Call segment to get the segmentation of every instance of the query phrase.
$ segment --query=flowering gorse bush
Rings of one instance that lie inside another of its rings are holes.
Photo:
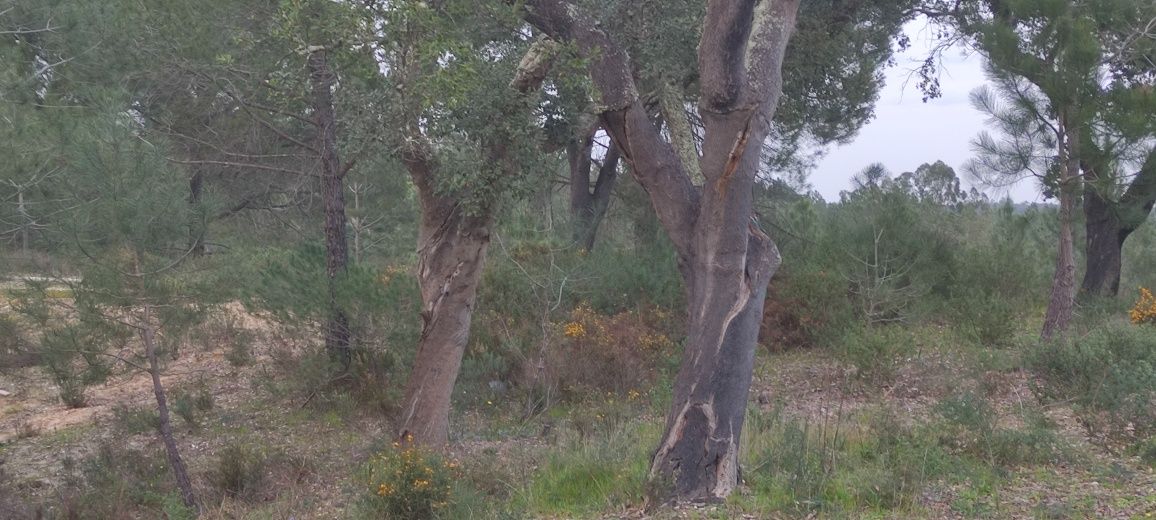
[[[365,478],[369,493],[368,501],[371,509],[387,518],[426,519],[435,517],[450,505],[453,492],[453,480],[459,476],[458,462],[412,444],[412,437],[408,437],[404,443],[394,442],[392,447],[373,457],[367,464]]]
[[[668,329],[678,327],[668,312],[658,307],[643,307],[614,314],[604,314],[584,303],[573,308],[566,319],[554,325],[553,336],[556,340],[546,359],[549,384],[556,385],[564,397],[585,396],[608,391],[618,396],[641,396],[640,390],[649,386],[662,359],[675,351],[676,343]]]
[[[1132,323],[1137,324],[1156,324],[1156,298],[1148,288],[1140,287],[1140,298],[1135,304],[1129,313]]]

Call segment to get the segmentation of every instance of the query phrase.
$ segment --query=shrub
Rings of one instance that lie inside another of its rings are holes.
[[[553,325],[555,345],[547,350],[544,362],[546,373],[545,381],[538,382],[558,388],[563,397],[572,398],[588,395],[601,395],[608,392],[621,396],[650,387],[663,360],[674,351],[675,342],[661,326],[669,317],[665,310],[655,308],[621,312],[613,315],[601,314],[585,304],[575,307],[566,322]],[[526,380],[533,381],[537,373],[537,364],[532,360],[525,368]]]
[[[786,268],[772,280],[764,307],[764,312],[760,330],[760,342],[774,352],[800,347],[809,347],[836,337],[854,322],[854,314],[847,296],[847,281],[834,272],[824,268],[813,268],[808,265],[798,269]]]
[[[401,518],[416,520],[434,518],[450,506],[454,489],[454,480],[460,476],[457,461],[449,459],[410,443],[405,446],[395,442],[392,447],[371,458],[364,467],[362,481],[368,485],[364,505],[374,517]]]
[[[857,368],[856,376],[862,379],[884,382],[894,379],[896,371],[903,357],[909,355],[914,349],[914,339],[908,331],[899,326],[862,326],[849,329],[845,334],[838,348],[840,355]]]
[[[1083,336],[1039,345],[1027,354],[1026,362],[1043,377],[1043,383],[1037,390],[1046,398],[1073,401],[1086,426],[1097,436],[1133,441],[1139,440],[1156,433],[1156,331],[1148,327],[1136,327],[1117,322],[1111,322]]]
[[[147,407],[119,404],[112,407],[113,417],[117,427],[130,434],[135,434],[158,431],[160,424],[160,420],[157,411]]]
[[[997,467],[1005,467],[1023,463],[1046,463],[1056,460],[1061,454],[1058,439],[1049,421],[1042,413],[1032,412],[1023,417],[1025,424],[1023,428],[1006,428],[998,426],[996,422],[997,415],[986,399],[974,393],[966,392],[946,398],[937,405],[936,410],[944,421],[938,428],[938,436],[941,444],[958,453],[968,454]]]
[[[1140,298],[1134,305],[1129,314],[1132,323],[1139,325],[1142,324],[1152,324],[1156,323],[1156,299],[1148,288],[1140,287]]]
[[[211,476],[211,480],[216,488],[223,496],[238,500],[251,501],[259,497],[265,486],[268,457],[264,451],[242,443],[234,443],[227,446],[219,453],[216,467]]]
[[[198,387],[191,390],[177,390],[172,393],[173,411],[178,416],[189,426],[195,428],[199,426],[199,415],[212,409],[214,405],[214,397],[205,383],[201,382]]]

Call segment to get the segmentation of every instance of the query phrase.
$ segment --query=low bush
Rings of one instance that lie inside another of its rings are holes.
[[[436,518],[442,513],[449,510],[454,498],[454,481],[460,477],[458,462],[413,444],[394,443],[391,447],[372,457],[364,466],[360,478],[367,486],[363,501],[366,516],[377,518],[401,518],[417,520]]]
[[[1156,327],[1145,325],[1132,325],[1116,320],[1092,330],[1084,336],[1042,344],[1029,351],[1026,357],[1027,364],[1042,377],[1043,383],[1037,389],[1043,398],[1070,401],[1075,404],[1083,422],[1094,437],[1131,442],[1141,441],[1156,433]]]
[[[264,450],[244,443],[233,443],[226,446],[218,453],[217,464],[210,476],[210,480],[221,495],[235,500],[252,501],[258,498],[266,491],[268,455]]]
[[[857,368],[856,377],[880,383],[893,380],[904,357],[914,352],[915,342],[911,332],[901,327],[892,325],[882,325],[880,326],[859,326],[848,329],[837,346],[837,351],[843,359]]]
[[[667,358],[675,351],[675,341],[665,327],[670,320],[667,311],[657,308],[646,308],[636,311],[626,311],[611,315],[601,314],[588,305],[580,305],[571,311],[568,321],[554,325],[553,344],[547,349],[544,360],[530,360],[524,371],[524,379],[557,388],[564,399],[579,400],[585,396],[609,393],[625,397],[632,392],[644,391],[650,387]],[[545,369],[545,377],[540,377],[539,365]]]
[[[122,404],[118,404],[112,408],[113,418],[116,427],[126,433],[131,434],[136,434],[148,432],[154,432],[158,430],[160,426],[160,421],[159,416],[156,410],[152,408],[144,406],[135,406]]]

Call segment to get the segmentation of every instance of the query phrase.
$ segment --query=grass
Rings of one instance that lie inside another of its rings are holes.
[[[945,327],[925,325],[904,330],[898,345],[886,344],[891,332],[858,340],[852,351],[835,348],[760,355],[741,450],[746,485],[724,505],[672,514],[703,518],[758,517],[886,518],[997,517],[1077,518],[1096,512],[1089,503],[1135,514],[1156,507],[1138,496],[1153,480],[1144,460],[1156,458],[1152,444],[1138,444],[1123,458],[1083,443],[1078,454],[1068,443],[1072,430],[1059,428],[1052,419],[1063,401],[1038,402],[1026,388],[1034,344],[1018,340],[998,349],[985,348]],[[635,397],[599,394],[559,404],[527,417],[520,388],[460,402],[453,423],[453,457],[462,463],[440,518],[605,518],[636,514],[645,506],[647,467],[669,399],[670,373],[662,373],[658,382]],[[334,392],[307,401],[304,392],[287,392],[294,374],[259,364],[228,370],[229,376],[271,381],[277,384],[234,386],[239,395],[204,395],[205,388],[221,388],[212,381],[174,387],[174,407],[181,396],[202,428],[180,428],[179,443],[198,448],[186,451],[189,467],[207,499],[204,518],[309,518],[364,499],[368,492],[356,471],[390,439],[391,425],[375,407],[360,406],[350,392]],[[77,491],[76,504],[96,501],[96,510],[123,517],[181,517],[168,473],[105,458],[102,463],[120,481],[103,482],[77,469],[77,480],[61,485]],[[141,432],[151,439],[152,410],[124,408],[119,419],[16,440],[5,447],[5,455],[22,458],[33,446],[44,452],[108,435],[102,428]],[[138,457],[164,465],[155,453],[141,451]],[[110,503],[81,490],[104,489]],[[1108,351],[1136,354],[1105,340]],[[860,364],[866,377],[848,378]],[[1079,364],[1066,362],[1053,366],[1068,369]],[[766,404],[765,393],[778,403]]]

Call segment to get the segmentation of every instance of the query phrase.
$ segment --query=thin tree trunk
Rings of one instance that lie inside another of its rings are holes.
[[[157,405],[159,421],[159,432],[165,446],[167,459],[172,470],[182,497],[184,505],[199,512],[199,506],[187,472],[187,468],[181,457],[173,435],[165,390],[161,382],[155,342],[155,331],[152,325],[150,309],[146,303],[144,310],[144,322],[141,333],[147,356],[154,395]]]
[[[349,320],[337,301],[337,279],[347,270],[348,254],[344,192],[344,182],[345,168],[339,159],[336,135],[336,121],[332,96],[334,75],[328,63],[326,50],[314,50],[308,57],[314,111],[318,130],[318,145],[321,167],[321,187],[325,218],[326,273],[327,277],[329,317],[325,329],[325,345],[332,358],[339,362],[343,370],[348,370],[351,361]]]
[[[423,303],[422,318],[423,324],[412,371],[405,390],[400,417],[399,438],[430,446],[440,446],[448,442],[449,420],[452,393],[468,340],[477,289],[482,273],[490,237],[491,219],[488,211],[483,210],[481,215],[469,215],[455,200],[437,195],[426,181],[428,176],[415,180],[418,187],[422,214],[419,233],[418,258],[418,278]],[[429,174],[428,164],[411,164],[411,167]]]
[[[1060,227],[1058,241],[1058,252],[1049,301],[1041,334],[1042,339],[1049,340],[1065,333],[1073,316],[1076,291],[1075,281],[1076,275],[1073,232],[1073,221],[1076,189],[1079,178],[1079,161],[1077,133],[1068,126],[1069,121],[1061,120],[1061,131],[1066,139],[1061,139],[1060,148],[1062,163],[1060,168],[1059,197],[1060,206],[1059,211]]]
[[[17,207],[21,222],[20,228],[21,244],[21,253],[23,258],[29,258],[29,231],[30,219],[25,208],[24,195],[24,186],[17,186]]]
[[[202,257],[205,253],[205,245],[204,241],[207,218],[202,206],[204,174],[198,167],[189,179],[189,196],[188,201],[193,210],[191,219],[189,223],[189,247],[190,255],[195,258]]]

